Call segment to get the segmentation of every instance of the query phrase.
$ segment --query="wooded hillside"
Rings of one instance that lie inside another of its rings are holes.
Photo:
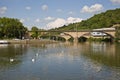
[[[98,14],[97,14],[90,18],[86,20],[81,21],[83,22],[78,23],[70,24],[67,26],[63,26],[57,29],[60,30],[76,30],[76,25],[78,30],[85,29],[90,29],[105,28],[110,27],[114,25],[115,24],[120,24],[120,8],[117,9],[113,10],[109,10],[105,12]]]

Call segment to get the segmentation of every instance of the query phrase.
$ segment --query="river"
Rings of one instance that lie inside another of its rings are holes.
[[[0,80],[120,80],[120,44],[104,43],[87,43],[89,42],[83,43],[77,43],[79,44],[73,43],[63,43],[59,42],[61,43],[45,44],[0,44]]]

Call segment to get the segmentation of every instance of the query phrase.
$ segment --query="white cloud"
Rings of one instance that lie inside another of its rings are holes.
[[[66,22],[66,24],[74,23],[81,22],[83,20],[79,18],[77,18],[69,17]]]
[[[45,20],[49,21],[50,20],[54,20],[54,18],[49,16],[50,17],[46,17]]]
[[[57,18],[56,20],[47,24],[47,29],[56,28],[57,28],[64,25],[65,23],[66,25],[66,21],[65,20],[61,18]]]
[[[101,4],[96,4],[92,5],[90,7],[88,6],[84,6],[81,11],[83,13],[92,13],[101,11],[103,9],[103,5]]]
[[[67,25],[71,23],[81,22],[81,20],[83,19],[70,17],[66,19],[66,20],[61,18],[57,18],[56,20],[47,24],[47,29],[56,28],[66,25]]]
[[[25,22],[25,19],[20,19],[20,22],[23,23]]]
[[[4,7],[0,7],[0,14],[4,14],[7,10],[7,7],[5,5]]]
[[[120,4],[120,0],[110,0],[112,3],[116,4]]]
[[[37,23],[39,23],[41,21],[38,17],[35,21]]]
[[[28,6],[24,8],[27,10],[31,10],[31,8],[32,7]]]
[[[41,7],[43,11],[44,11],[48,10],[48,6],[46,5],[42,5],[42,7]]]

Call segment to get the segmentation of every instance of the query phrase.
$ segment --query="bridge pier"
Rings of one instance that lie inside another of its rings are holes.
[[[76,43],[78,43],[78,37],[75,37],[73,42]]]

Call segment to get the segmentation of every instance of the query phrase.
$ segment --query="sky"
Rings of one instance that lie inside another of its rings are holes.
[[[0,0],[0,17],[4,17],[15,18],[19,19],[23,24],[23,25],[29,29],[30,29],[34,26],[38,27],[40,29],[48,29],[60,27],[64,25],[67,25],[71,23],[82,22],[80,21],[85,20],[91,17],[96,14],[103,12],[107,11],[105,10],[117,9],[115,8],[120,8],[120,0]]]

